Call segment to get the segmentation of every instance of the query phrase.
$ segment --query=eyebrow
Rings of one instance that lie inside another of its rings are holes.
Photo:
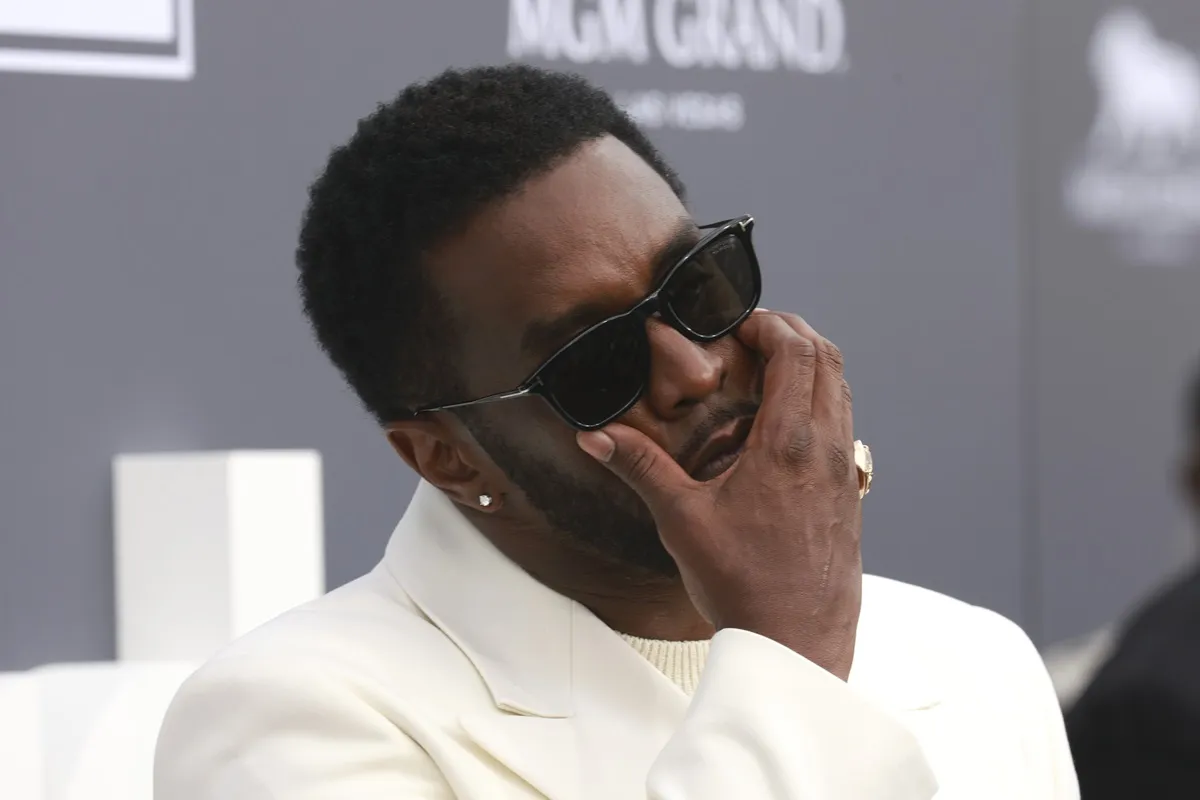
[[[521,340],[521,349],[528,354],[542,355],[566,343],[570,337],[615,313],[610,305],[595,301],[584,301],[555,318],[534,321],[526,327]],[[665,276],[701,239],[701,231],[691,219],[681,218],[667,243],[654,256],[650,285],[656,287]]]

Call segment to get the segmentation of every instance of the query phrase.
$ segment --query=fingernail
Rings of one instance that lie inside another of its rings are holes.
[[[582,432],[577,434],[577,442],[582,450],[601,462],[609,462],[615,450],[615,442],[608,434],[598,431],[591,432]]]

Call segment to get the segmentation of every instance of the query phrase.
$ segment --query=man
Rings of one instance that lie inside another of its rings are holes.
[[[748,216],[698,228],[682,205],[683,186],[655,149],[606,94],[576,78],[515,66],[449,72],[406,91],[362,122],[313,187],[298,252],[304,304],[319,341],[422,482],[376,571],[237,642],[198,673],[174,701],[160,740],[155,782],[162,800],[433,798],[655,798],[663,800],[899,800],[1076,797],[1076,788],[1052,688],[1030,641],[1009,621],[928,592],[860,574],[860,503],[871,469],[857,470],[850,400],[838,351],[797,316],[755,310],[762,285]]]
[[[1067,716],[1067,726],[1084,800],[1120,800],[1145,797],[1160,800],[1192,800],[1200,796],[1200,565],[1193,565],[1186,575],[1162,591],[1122,627],[1113,652]],[[1196,373],[1188,404],[1189,449],[1180,472],[1180,484],[1185,500],[1200,520],[1200,372]]]

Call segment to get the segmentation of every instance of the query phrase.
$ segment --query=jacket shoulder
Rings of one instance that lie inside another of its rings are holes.
[[[868,642],[868,652],[889,659],[903,658],[925,670],[941,675],[946,683],[962,685],[1016,671],[1042,679],[1046,670],[1034,644],[1019,625],[997,612],[967,603],[932,590],[877,576],[865,576],[860,631],[874,642]]]
[[[347,697],[391,716],[413,705],[443,714],[486,697],[486,688],[465,654],[420,610],[385,571],[378,569],[317,599],[289,611],[245,635],[218,652],[184,683],[171,710],[184,706],[190,697],[212,701],[228,697],[252,714],[256,687],[272,686],[274,694],[291,691],[301,695],[320,682],[348,690]]]
[[[863,615],[890,618],[893,622],[911,627],[913,633],[923,630],[956,630],[966,627],[969,632],[983,626],[982,633],[986,635],[1002,631],[1010,631],[1017,626],[1004,616],[992,611],[926,588],[874,575],[865,575],[863,583]]]

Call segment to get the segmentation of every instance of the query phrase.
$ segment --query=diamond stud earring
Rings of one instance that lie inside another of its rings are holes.
[[[480,494],[478,500],[480,506],[485,508],[490,506],[493,502],[493,498],[488,494]]]

